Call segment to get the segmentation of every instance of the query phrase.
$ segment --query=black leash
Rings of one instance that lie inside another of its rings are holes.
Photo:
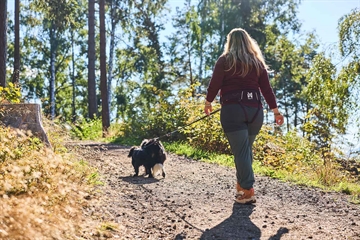
[[[208,117],[220,111],[222,109],[220,108],[216,110],[211,112],[209,115],[206,115],[188,124],[173,131],[161,136],[156,138],[157,139],[163,138],[164,137],[168,137],[172,135],[173,133],[177,132],[182,129],[191,125]]]

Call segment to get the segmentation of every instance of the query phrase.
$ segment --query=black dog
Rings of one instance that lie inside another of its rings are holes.
[[[166,155],[165,150],[159,139],[155,138],[150,140],[146,139],[141,143],[140,147],[131,147],[128,157],[132,157],[132,164],[134,168],[135,172],[134,176],[138,176],[139,172],[139,167],[144,166],[146,171],[145,175],[149,175],[147,176],[151,179],[160,168],[162,171],[162,176],[165,177],[165,171],[163,165],[166,159]]]

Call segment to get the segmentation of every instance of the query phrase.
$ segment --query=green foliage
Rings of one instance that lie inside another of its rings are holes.
[[[350,54],[354,54],[355,56],[360,57],[360,50],[359,52],[360,46],[360,33],[358,29],[360,28],[360,14],[359,9],[355,9],[350,12],[350,13],[343,16],[339,21],[339,35],[340,51],[343,57],[344,56],[349,56]]]
[[[229,148],[219,122],[219,113],[215,114],[200,121],[196,121],[205,116],[203,112],[203,101],[198,98],[192,98],[192,88],[180,92],[177,100],[170,102],[160,99],[159,103],[148,109],[139,107],[128,113],[129,117],[128,121],[122,126],[121,133],[118,134],[118,138],[136,138],[138,142],[145,138],[163,137],[162,140],[175,141],[182,141],[187,140],[191,146],[199,146],[206,151],[213,151],[228,152]],[[220,106],[214,104],[214,110]],[[115,139],[114,141],[120,141]]]
[[[284,135],[274,135],[268,126],[264,126],[257,138],[254,144],[254,160],[261,163],[259,167],[261,173],[274,177],[302,184],[330,189],[337,189],[341,183],[347,182],[350,185],[356,182],[345,170],[341,168],[334,155],[329,151],[324,152],[323,149],[318,149],[316,145],[304,138],[299,136],[295,131],[291,131]],[[351,187],[351,194],[359,193],[355,188]]]
[[[188,117],[188,113],[182,101],[176,100],[172,102],[167,101],[163,92],[159,91],[160,96],[158,103],[147,106],[142,103],[138,105],[131,104],[130,108],[127,112],[128,117],[120,127],[117,137],[114,141],[121,141],[120,138],[131,138],[140,141],[144,138],[150,138],[159,137],[164,135],[184,126]],[[183,135],[177,131],[173,138],[176,134],[176,139],[184,139]]]
[[[303,91],[307,84],[305,80],[317,47],[316,40],[312,34],[308,35],[304,44],[299,46],[296,45],[296,42],[290,41],[287,36],[278,35],[273,33],[274,29],[271,25],[267,30],[268,42],[265,50],[272,72],[270,73],[272,86],[275,91],[278,103],[286,119],[286,129],[290,130],[293,125],[294,129],[300,125],[305,114],[304,109],[308,101],[303,93]],[[291,127],[291,122],[293,123]]]
[[[183,143],[179,142],[174,142],[172,143],[164,143],[164,147],[169,151],[181,156],[182,155],[189,157],[195,160],[199,160],[210,157],[209,156],[209,153],[206,151],[200,149],[196,149],[190,146],[188,143],[184,142]]]
[[[176,17],[173,18],[173,26],[176,30],[172,35],[168,37],[169,42],[167,45],[167,49],[170,60],[168,65],[170,69],[169,77],[175,86],[175,84],[181,88],[189,88],[190,86],[194,86],[192,93],[192,97],[195,97],[196,92],[195,86],[200,80],[204,66],[195,63],[194,59],[200,58],[200,63],[203,59],[202,53],[204,50],[202,46],[204,42],[204,32],[201,28],[199,15],[195,8],[195,6],[191,5],[190,1],[185,1],[183,10],[177,9],[176,13]]]
[[[211,152],[192,146],[187,142],[164,142],[164,146],[167,151],[174,153],[178,155],[183,156],[190,157],[191,159],[198,160],[215,163],[220,164],[225,166],[234,167],[234,163],[233,158],[231,155],[225,154],[221,154],[213,152]]]
[[[214,152],[225,153],[229,153],[230,149],[228,145],[227,140],[221,127],[220,120],[220,113],[215,113],[215,114],[205,118],[204,120],[198,121],[186,128],[182,131],[186,136],[188,141],[191,146],[198,146],[207,151]],[[202,117],[204,117],[203,108],[203,101],[201,101],[196,103],[195,108],[188,107],[187,111],[189,111],[189,122],[193,122]],[[220,108],[220,104],[213,104],[213,110]]]
[[[329,59],[325,58],[324,54],[319,54],[314,59],[312,68],[311,68],[307,77],[307,86],[304,91],[304,92],[311,107],[308,112],[306,123],[304,125],[304,130],[318,143],[319,147],[323,147],[328,148],[336,133],[340,134],[344,133],[351,108],[349,108],[350,96],[350,86],[352,80],[341,75],[337,77],[335,74],[335,68]]]
[[[304,167],[307,168],[307,167],[311,168],[319,163],[320,159],[314,145],[310,142],[303,138],[299,137],[295,131],[291,131],[282,136],[273,134],[273,131],[270,126],[263,126],[263,127],[254,143],[254,159],[259,161],[266,166],[270,166],[275,169],[282,169],[292,173],[300,173]]]
[[[12,103],[20,103],[21,97],[20,87],[18,87],[12,83],[11,82],[7,84],[7,87],[3,88],[5,87],[0,86],[0,103],[7,103],[5,102]]]
[[[82,119],[78,119],[78,121],[74,123],[68,123],[71,127],[71,132],[73,136],[81,140],[93,140],[100,139],[102,136],[102,123],[101,119],[97,118],[93,119],[88,119],[80,118]]]
[[[359,9],[353,9],[350,13],[343,16],[339,21],[338,27],[339,31],[339,44],[340,52],[343,57],[347,59],[348,63],[343,69],[341,74],[343,78],[346,78],[352,80],[351,89],[353,94],[352,97],[352,105],[348,107],[352,110],[354,116],[352,125],[356,125],[359,130],[360,127],[359,102],[360,76],[360,66],[359,62],[360,56],[360,31],[359,33],[360,25],[360,13]]]

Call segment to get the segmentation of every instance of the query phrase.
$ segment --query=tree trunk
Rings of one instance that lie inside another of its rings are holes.
[[[106,135],[110,126],[110,117],[109,113],[108,94],[107,86],[106,65],[106,40],[105,17],[105,0],[99,0],[99,9],[100,31],[100,80],[101,84],[100,88],[101,92],[102,108],[102,120],[103,136],[107,136]]]
[[[0,114],[0,120],[5,126],[10,127],[17,128],[25,131],[30,130],[32,134],[42,140],[47,146],[52,147],[49,141],[45,131],[42,125],[41,116],[41,109],[39,104],[2,104],[0,107],[0,112],[3,114]]]
[[[0,3],[0,34],[1,32],[0,39],[0,86],[6,87],[6,69],[7,49],[7,0],[1,0]]]
[[[114,58],[115,44],[115,34],[117,21],[115,18],[115,12],[116,10],[114,5],[113,0],[111,2],[111,24],[110,43],[109,57],[108,76],[108,100],[109,106],[111,106],[112,84],[112,75]]]
[[[195,81],[194,80],[192,71],[193,71],[192,67],[191,56],[191,42],[190,44],[191,39],[188,38],[187,40],[186,47],[188,59],[189,67],[189,74],[190,82],[190,86],[192,93],[192,97],[194,98],[196,94],[196,89],[194,85]]]
[[[201,31],[200,39],[199,54],[200,61],[199,66],[199,73],[198,71],[200,85],[199,85],[198,89],[198,93],[202,93],[202,89],[204,85],[203,80],[203,73],[204,65],[203,67],[204,61],[204,51],[203,47],[205,39],[204,34],[205,24],[207,13],[206,15],[207,2],[206,0],[202,2],[204,4],[201,9],[200,15],[201,21],[200,25]]]
[[[53,22],[50,31],[50,83],[49,94],[50,100],[49,98],[50,110],[50,119],[54,121],[55,115],[55,84],[56,74],[55,70],[56,54],[57,45],[56,32],[56,28],[54,23]]]
[[[72,114],[71,119],[72,123],[74,123],[76,119],[76,102],[75,104],[76,98],[76,90],[75,73],[75,58],[74,41],[75,43],[74,36],[74,30],[72,30],[71,33],[72,52],[72,67],[71,71],[72,89]]]
[[[19,17],[20,7],[20,0],[15,0],[15,24],[14,28],[15,32],[14,49],[14,66],[12,82],[15,84],[18,84],[19,82],[20,66],[20,25],[19,21],[20,21]]]
[[[88,18],[88,116],[90,119],[94,119],[97,115],[98,110],[97,105],[96,85],[95,74],[95,61],[96,57],[95,46],[95,0],[89,0],[88,5],[89,9],[88,10],[89,17]]]

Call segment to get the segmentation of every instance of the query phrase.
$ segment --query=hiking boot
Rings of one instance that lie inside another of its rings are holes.
[[[246,204],[255,203],[256,201],[256,199],[254,195],[254,189],[252,188],[248,190],[246,189],[241,188],[241,187],[237,182],[236,189],[237,189],[237,193],[235,197],[235,201],[238,203],[242,204]]]

